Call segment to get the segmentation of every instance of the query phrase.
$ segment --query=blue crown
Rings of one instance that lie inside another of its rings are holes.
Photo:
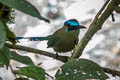
[[[71,19],[66,21],[65,22],[64,24],[68,26],[75,26],[73,27],[79,26],[79,22],[75,19]]]

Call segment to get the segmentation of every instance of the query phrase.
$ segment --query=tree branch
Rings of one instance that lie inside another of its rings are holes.
[[[57,59],[56,56],[56,55],[48,52],[36,49],[23,46],[18,45],[14,45],[7,43],[5,43],[5,47],[6,46],[12,49],[16,49],[20,50],[34,53],[46,56],[53,58],[56,58],[56,59],[57,60],[61,61],[65,63],[67,62],[68,58],[67,56],[58,56]],[[118,76],[120,77],[120,71],[114,70],[115,69],[105,68],[103,66],[103,70],[107,73]]]
[[[5,43],[5,47],[6,46],[12,49],[16,49],[20,50],[34,53],[46,56],[59,60],[63,62],[67,62],[68,61],[68,57],[66,56],[58,56],[56,59],[56,55],[49,52],[36,49],[32,48],[19,45],[14,45],[7,43]]]
[[[120,7],[118,5],[115,7],[115,11],[118,13],[120,13]]]
[[[93,22],[92,22],[88,30],[85,35],[80,42],[76,47],[73,52],[73,54],[70,59],[70,60],[75,58],[79,58],[82,54],[83,51],[85,47],[91,39],[96,32],[102,28],[102,26],[104,23],[114,10],[115,6],[119,4],[116,4],[120,2],[116,2],[120,0],[112,0],[108,5],[108,7],[106,3],[105,4],[107,7],[104,11],[102,15],[99,17],[100,13],[103,11],[103,7],[100,11],[99,13],[98,11],[97,18],[96,16]],[[104,8],[106,7],[104,6],[103,6]]]
[[[104,72],[111,74],[114,76],[119,76],[120,78],[120,71],[114,70],[115,69],[105,68],[103,67]]]

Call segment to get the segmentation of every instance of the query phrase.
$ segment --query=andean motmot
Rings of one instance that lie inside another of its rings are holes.
[[[28,39],[32,41],[37,41],[48,40],[47,45],[49,46],[46,48],[53,48],[55,51],[61,53],[62,52],[66,53],[64,52],[68,52],[74,49],[76,44],[77,44],[79,40],[78,35],[79,37],[79,29],[83,29],[87,27],[80,25],[78,21],[75,19],[71,19],[69,20],[68,20],[64,22],[64,26],[56,31],[56,32],[53,33],[53,35],[50,35],[46,37],[16,37],[16,40],[23,39]]]

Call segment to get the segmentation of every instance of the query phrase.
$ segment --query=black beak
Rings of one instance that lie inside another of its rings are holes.
[[[78,28],[81,29],[86,29],[86,27],[82,25],[79,25]]]
[[[86,29],[86,27],[81,25],[77,26],[74,26],[68,27],[68,33],[70,31],[82,29]]]

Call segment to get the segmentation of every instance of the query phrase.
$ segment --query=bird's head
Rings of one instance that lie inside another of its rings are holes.
[[[83,29],[87,27],[80,25],[78,21],[75,19],[71,19],[66,21],[65,20],[64,25],[68,27],[66,30],[66,32],[73,31],[74,30]]]

